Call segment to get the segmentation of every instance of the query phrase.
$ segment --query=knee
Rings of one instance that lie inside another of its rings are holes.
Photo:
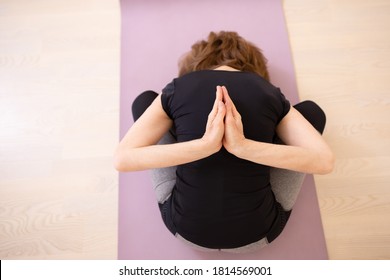
[[[132,104],[132,107],[133,119],[136,120],[140,117],[143,113],[151,104],[158,95],[156,92],[149,90],[142,93],[136,97]]]
[[[322,108],[316,103],[315,102],[310,100],[306,100],[296,105],[295,107],[316,129],[318,132],[323,133],[326,123],[326,115]]]

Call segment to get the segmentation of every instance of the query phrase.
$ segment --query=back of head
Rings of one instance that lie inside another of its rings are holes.
[[[269,80],[269,74],[266,65],[267,61],[259,48],[252,43],[245,40],[235,32],[222,31],[217,33],[211,31],[206,41],[205,39],[197,42],[192,46],[191,51],[185,54],[179,62],[179,76],[195,71],[201,70],[212,69],[226,65],[241,71],[254,72],[266,79]]]

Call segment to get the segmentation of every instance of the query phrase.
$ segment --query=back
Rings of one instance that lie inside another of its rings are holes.
[[[211,248],[218,248],[239,247],[263,238],[277,218],[277,212],[275,200],[269,184],[269,167],[257,164],[237,158],[222,148],[219,152],[207,158],[179,166],[177,170],[177,182],[173,193],[172,216],[178,233],[187,239],[199,245]],[[175,80],[164,88],[162,98],[162,105],[164,109],[174,122],[178,142],[188,141],[202,137],[205,131],[208,115],[212,108],[215,98],[216,85],[225,85],[242,118],[246,138],[264,142],[272,143],[275,136],[275,128],[278,123],[288,112],[290,105],[278,89],[256,74],[245,72],[203,70],[188,74]]]

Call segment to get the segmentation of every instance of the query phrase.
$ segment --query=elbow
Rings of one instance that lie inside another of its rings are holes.
[[[119,172],[124,172],[126,171],[124,167],[124,163],[122,157],[116,153],[114,156],[113,163],[114,168]]]
[[[324,155],[322,160],[321,161],[321,167],[318,173],[318,174],[323,175],[325,175],[331,173],[334,169],[335,163],[335,159],[334,154],[330,151],[325,154]]]
[[[124,155],[123,151],[122,151],[118,148],[114,155],[113,160],[113,165],[115,169],[119,172],[123,172],[132,171],[131,168],[131,166],[129,166],[128,160]]]
[[[126,171],[124,167],[122,162],[119,159],[115,158],[114,159],[114,164],[113,164],[115,169],[119,172],[124,172]]]

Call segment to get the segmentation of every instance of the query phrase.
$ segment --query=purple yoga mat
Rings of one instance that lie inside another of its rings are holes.
[[[187,51],[195,41],[205,38],[210,31],[235,31],[261,48],[269,61],[269,68],[272,82],[277,85],[294,105],[298,100],[297,88],[281,0],[251,0],[241,1],[215,0],[211,1],[201,0],[154,0],[121,0],[122,23],[121,78],[120,137],[122,138],[133,122],[131,115],[131,103],[139,93],[150,89],[158,92],[177,75],[177,62],[180,56]],[[271,244],[258,252],[249,254],[233,254],[217,252],[209,253],[199,252],[188,247],[169,233],[162,222],[158,208],[147,171],[130,173],[121,173],[119,177],[119,259],[238,259],[327,259],[326,247],[314,183],[312,176],[307,176],[290,219],[283,233]]]

